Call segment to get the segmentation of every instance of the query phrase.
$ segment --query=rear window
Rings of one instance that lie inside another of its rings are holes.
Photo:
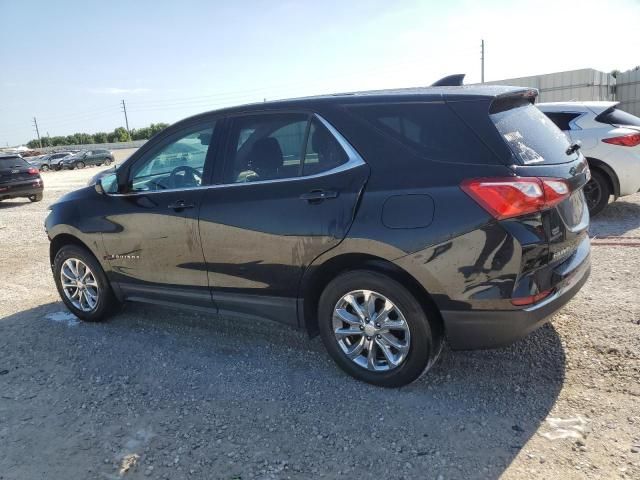
[[[530,103],[526,105],[492,114],[490,116],[496,127],[516,157],[524,164],[556,164],[577,160],[579,153],[574,153],[567,155],[566,151],[570,145],[567,137],[555,124],[536,107]]]
[[[599,122],[619,126],[640,126],[640,118],[637,117],[629,113],[614,107],[611,107],[599,115],[595,117],[595,120]]]
[[[19,157],[6,157],[4,158],[0,158],[0,169],[7,169],[19,167],[19,168],[24,167],[28,167],[30,166],[23,158]]]
[[[485,164],[496,163],[496,158],[486,147],[482,142],[458,116],[444,103],[398,103],[396,104],[358,105],[350,107],[349,111],[353,114],[368,121],[380,131],[393,138],[422,156],[432,160],[453,163],[464,163]]]

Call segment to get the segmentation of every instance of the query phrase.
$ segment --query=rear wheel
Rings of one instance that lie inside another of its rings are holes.
[[[357,270],[340,275],[327,285],[321,296],[319,304],[319,326],[322,339],[330,355],[343,370],[358,379],[383,387],[399,387],[414,381],[431,366],[437,355],[439,342],[421,305],[407,289],[388,276],[370,270]]]
[[[105,273],[93,255],[84,248],[76,245],[68,245],[61,248],[55,256],[53,269],[55,282],[60,295],[67,308],[80,319],[91,322],[101,321],[114,312],[119,303],[115,297]]]
[[[39,170],[44,172],[49,170],[49,166],[45,164],[43,166],[42,164]]]
[[[598,170],[591,170],[591,178],[584,188],[584,192],[588,207],[591,215],[594,216],[600,213],[608,204],[611,193],[611,188],[607,177]]]
[[[109,166],[111,163],[112,162],[111,159],[108,158],[104,160],[104,165]]]
[[[41,193],[39,194],[35,194],[28,197],[31,202],[38,202],[42,200],[43,198],[43,194]]]
[[[85,168],[85,163],[81,161],[78,161],[75,165],[76,168],[81,169]]]

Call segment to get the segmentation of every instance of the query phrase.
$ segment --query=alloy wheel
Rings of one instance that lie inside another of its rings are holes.
[[[368,370],[377,372],[390,370],[399,367],[407,357],[410,347],[410,331],[408,323],[400,310],[390,299],[379,293],[369,290],[356,290],[348,293],[341,297],[334,307],[333,316],[333,331],[337,342],[345,356],[358,365]]]
[[[81,260],[74,258],[70,258],[64,261],[60,270],[60,277],[62,288],[67,299],[78,309],[84,312],[90,312],[96,308],[99,297],[99,288],[95,276],[88,266]]]

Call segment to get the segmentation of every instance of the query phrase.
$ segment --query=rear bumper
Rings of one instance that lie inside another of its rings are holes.
[[[487,310],[441,311],[445,326],[447,340],[452,349],[480,349],[500,347],[508,345],[524,337],[547,322],[551,315],[567,303],[580,289],[588,279],[590,272],[590,261],[588,240],[582,251],[578,250],[573,260],[569,260],[557,268],[554,272],[561,279],[556,285],[556,292],[552,295],[539,303],[525,309],[493,311]]]
[[[44,186],[41,180],[38,185],[35,185],[35,181],[30,181],[28,182],[24,182],[13,184],[0,184],[0,200],[13,198],[28,197],[33,195],[42,194]]]

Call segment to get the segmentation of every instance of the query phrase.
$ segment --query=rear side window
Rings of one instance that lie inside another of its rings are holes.
[[[406,103],[367,105],[357,105],[348,108],[351,113],[366,120],[381,132],[403,144],[421,156],[430,160],[455,163],[470,163],[479,164],[495,163],[495,159],[482,142],[460,118],[445,103],[435,102],[433,103]]]
[[[548,118],[538,108],[531,104],[521,106],[489,115],[493,122],[515,156],[524,164],[557,164],[576,160],[579,154],[575,152],[567,156],[566,152],[570,144],[565,134]]]
[[[558,112],[543,112],[559,129],[563,131],[567,131],[571,130],[570,123],[572,121],[576,118],[581,115],[580,113]]]
[[[21,168],[26,166],[26,167],[30,166],[23,158],[19,157],[6,157],[4,158],[0,158],[0,169]]]
[[[614,107],[613,107],[606,110],[602,113],[594,118],[599,122],[619,126],[640,126],[640,118],[637,117],[629,113]]]
[[[319,121],[306,114],[288,113],[273,113],[239,117],[234,120],[231,130],[230,147],[227,151],[226,169],[224,177],[224,183],[240,183],[292,178],[315,174],[330,170],[348,161],[348,157],[337,141]]]

